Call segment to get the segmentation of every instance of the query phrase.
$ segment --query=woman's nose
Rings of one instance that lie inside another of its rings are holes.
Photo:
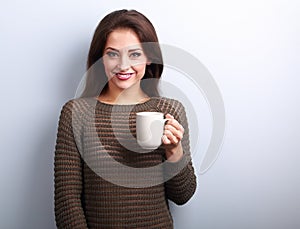
[[[128,70],[126,69],[130,68],[130,62],[129,58],[125,55],[122,55],[119,62],[119,66],[120,70]]]

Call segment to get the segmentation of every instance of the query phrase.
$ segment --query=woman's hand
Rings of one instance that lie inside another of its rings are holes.
[[[180,124],[172,115],[168,114],[167,114],[165,118],[169,119],[168,120],[164,128],[164,134],[162,138],[162,141],[165,147],[166,151],[166,156],[167,160],[171,162],[175,162],[179,161],[182,157],[183,155],[183,151],[181,143],[181,141],[183,137],[184,132],[184,128]]]

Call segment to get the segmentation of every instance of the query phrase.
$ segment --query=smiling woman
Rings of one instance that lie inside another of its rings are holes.
[[[158,42],[158,38],[154,27],[147,17],[134,10],[129,11],[123,10],[119,10],[105,16],[99,24],[95,31],[90,47],[87,63],[87,80],[86,85],[81,97],[87,97],[99,95],[102,91],[105,92],[108,86],[108,82],[102,61],[105,57],[105,48],[110,47],[106,44],[109,38],[111,42],[117,43],[115,48],[125,47],[128,49],[133,49],[137,46],[142,48],[142,55],[147,57],[148,63],[153,62],[146,66],[145,73],[142,79],[160,79],[163,69],[163,63],[161,51]],[[141,84],[142,89],[150,96],[157,96],[159,95],[157,87],[158,80],[152,80],[145,84]],[[127,40],[118,39],[116,30],[121,31],[123,30],[127,31],[126,35],[130,36],[132,48],[129,44]],[[114,51],[123,51],[121,50],[111,50],[110,55],[119,55],[120,53]],[[138,59],[137,63],[142,63]]]
[[[55,211],[57,228],[173,228],[173,222],[168,204],[168,199],[177,204],[185,204],[193,195],[196,188],[196,179],[190,153],[188,124],[184,107],[179,101],[159,96],[157,85],[163,69],[162,56],[154,27],[145,16],[134,10],[120,10],[111,13],[102,19],[96,30],[90,47],[87,66],[88,70],[86,86],[81,98],[68,101],[63,107],[60,116],[55,154]],[[158,112],[168,120],[162,128],[161,145],[148,151],[136,142],[136,122],[137,112]]]
[[[146,70],[146,64],[150,64],[147,60],[147,58],[140,43],[139,38],[133,30],[120,28],[115,30],[108,35],[107,41],[104,49],[103,62],[106,75],[108,78],[108,90],[100,95],[100,100],[107,101],[116,101],[122,91],[126,89],[127,100],[133,101],[136,100],[140,101],[143,99],[147,99],[148,96],[144,93],[140,87],[140,82],[144,75]],[[121,96],[124,97],[125,93]]]

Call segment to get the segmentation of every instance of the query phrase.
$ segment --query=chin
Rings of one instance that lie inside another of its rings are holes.
[[[131,88],[135,85],[131,84],[129,85],[118,85],[117,87],[122,90],[126,90]]]
[[[126,81],[122,81],[116,80],[118,81],[111,81],[111,83],[115,85],[113,86],[122,90],[130,89],[131,88],[137,86],[139,87],[141,80],[136,81],[132,82]]]

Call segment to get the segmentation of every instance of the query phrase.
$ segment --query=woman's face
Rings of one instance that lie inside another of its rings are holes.
[[[130,88],[140,88],[140,82],[143,77],[144,76],[147,62],[147,58],[143,50],[140,42],[138,37],[134,31],[129,29],[117,29],[110,33],[107,40],[104,50],[103,57],[103,62],[105,70],[108,80],[109,90],[119,90],[121,91]]]

